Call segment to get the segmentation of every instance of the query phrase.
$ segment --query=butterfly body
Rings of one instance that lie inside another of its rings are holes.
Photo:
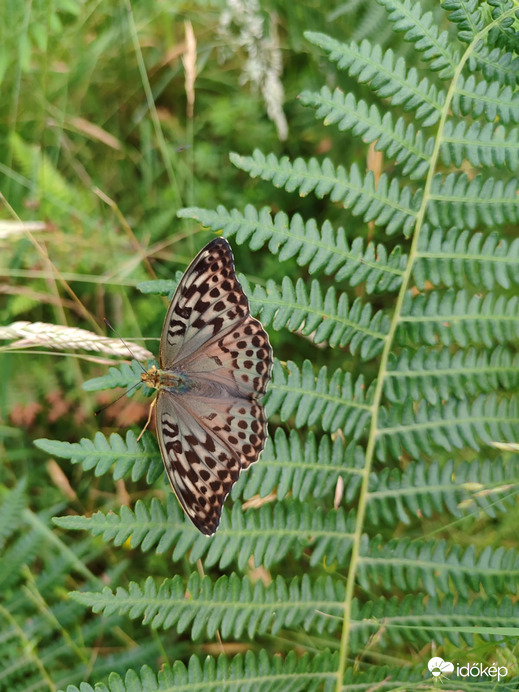
[[[236,277],[232,252],[226,240],[218,238],[209,243],[195,258],[184,274],[170,304],[162,331],[159,358],[160,369],[154,366],[142,375],[142,381],[157,390],[157,434],[164,463],[172,486],[185,512],[200,531],[207,535],[213,534],[218,526],[224,501],[241,472],[257,460],[265,444],[268,429],[260,400],[269,382],[272,363],[272,353],[267,334],[259,321],[251,317],[247,298]]]
[[[171,392],[186,393],[190,388],[189,380],[186,376],[178,372],[167,370],[161,370],[153,366],[150,369],[141,375],[141,379],[147,386],[159,390],[163,389]]]

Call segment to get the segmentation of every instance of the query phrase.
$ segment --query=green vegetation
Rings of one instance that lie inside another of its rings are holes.
[[[375,1],[329,5],[325,10],[309,4],[118,2],[35,0],[2,5],[0,58],[3,92],[0,137],[0,325],[0,691],[239,690],[427,690],[439,683],[426,669],[429,659],[507,667],[505,680],[480,674],[477,690],[517,689],[519,552],[517,545],[518,455],[493,443],[519,441],[518,385],[519,285],[518,195],[519,119],[518,3],[513,0]],[[102,323],[107,315],[142,363],[155,356],[167,299],[188,262],[215,232],[230,239],[250,306],[269,332],[276,360],[266,403],[271,435],[260,461],[235,484],[215,537],[204,538],[185,517],[167,484],[153,431],[137,439],[147,417],[151,391],[130,390],[140,378],[140,366]],[[447,675],[455,689],[473,690],[476,679]],[[96,417],[93,412],[115,398],[120,386],[129,394]]]

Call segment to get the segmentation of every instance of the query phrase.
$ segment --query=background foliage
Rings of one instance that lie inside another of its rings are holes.
[[[0,690],[171,689],[350,689],[431,687],[428,658],[505,665],[509,674],[499,689],[514,689],[517,677],[517,459],[491,443],[517,440],[519,206],[517,200],[517,9],[513,2],[352,2],[316,7],[311,3],[112,3],[35,0],[2,5],[0,68],[4,97],[0,105],[1,279],[0,476]],[[201,227],[230,237],[252,306],[270,332],[276,358],[267,404],[272,434],[261,461],[236,484],[216,537],[207,540],[188,523],[167,486],[153,434],[136,439],[150,402],[141,394],[122,400],[95,419],[92,411],[114,397],[102,389],[134,385],[140,373],[115,341],[103,339],[105,314],[128,339],[159,335],[167,296],[183,268],[211,235]],[[495,689],[493,681],[481,675],[478,689]],[[456,687],[467,690],[473,682],[459,678]]]

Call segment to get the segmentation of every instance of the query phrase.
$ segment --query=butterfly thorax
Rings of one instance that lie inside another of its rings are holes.
[[[186,375],[167,370],[158,369],[156,366],[153,366],[141,375],[141,381],[143,382],[149,387],[157,389],[166,389],[180,392],[186,389],[187,385]]]

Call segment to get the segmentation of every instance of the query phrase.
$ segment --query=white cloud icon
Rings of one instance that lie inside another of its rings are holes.
[[[438,677],[442,674],[448,674],[454,672],[454,667],[453,663],[445,661],[440,657],[434,657],[429,660],[428,664],[428,668],[434,677]]]

